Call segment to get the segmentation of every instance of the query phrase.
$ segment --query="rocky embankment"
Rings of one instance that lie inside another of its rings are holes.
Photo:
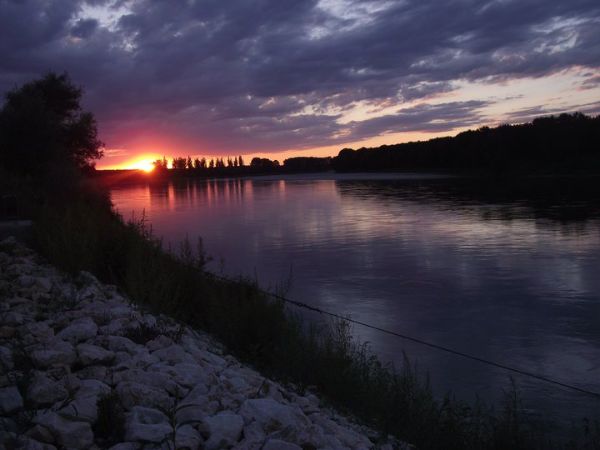
[[[45,264],[29,249],[10,238],[0,242],[0,448],[69,449],[107,448],[118,449],[260,449],[267,450],[401,448],[400,443],[381,439],[377,433],[359,425],[322,405],[318,397],[308,392],[301,393],[272,381],[226,354],[221,346],[209,337],[162,315],[152,315],[133,305],[113,286],[100,284],[91,274],[83,272],[74,279]]]

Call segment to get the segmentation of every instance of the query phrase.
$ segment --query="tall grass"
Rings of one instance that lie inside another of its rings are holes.
[[[300,387],[315,386],[323,396],[334,405],[353,414],[375,428],[412,443],[421,449],[471,449],[600,448],[600,434],[597,425],[589,426],[577,439],[563,445],[551,444],[524,415],[515,389],[508,393],[506,405],[498,412],[482,404],[468,405],[449,396],[439,401],[433,395],[426,377],[417,373],[407,359],[400,368],[383,365],[367,346],[353,339],[348,324],[342,321],[325,326],[307,324],[286,309],[282,303],[267,296],[249,279],[230,281],[218,279],[205,271],[206,258],[201,247],[196,251],[185,241],[177,254],[164,250],[160,241],[153,237],[143,218],[126,222],[112,211],[104,196],[87,195],[60,205],[54,202],[41,208],[34,223],[37,247],[52,263],[74,273],[83,270],[91,271],[106,282],[117,284],[132,300],[157,312],[162,312],[209,332],[221,340],[233,354],[267,374]]]

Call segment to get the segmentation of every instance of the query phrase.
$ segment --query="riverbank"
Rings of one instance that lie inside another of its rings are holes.
[[[303,392],[281,385],[226,354],[222,345],[207,335],[163,315],[155,315],[135,306],[113,286],[101,283],[87,271],[71,277],[44,263],[33,251],[10,238],[0,242],[0,287],[2,294],[0,321],[0,434],[5,448],[109,448],[121,449],[155,448],[320,449],[410,448],[386,437],[326,407],[310,389]]]

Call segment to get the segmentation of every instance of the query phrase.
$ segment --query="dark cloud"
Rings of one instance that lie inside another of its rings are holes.
[[[596,0],[448,0],[444,1],[288,0],[177,0],[166,2],[146,0],[97,0],[82,2],[67,0],[0,0],[0,89],[4,91],[49,70],[68,71],[77,82],[86,87],[86,105],[97,113],[104,139],[112,147],[125,148],[140,141],[141,136],[167,135],[173,145],[223,151],[271,151],[319,146],[400,131],[444,131],[480,123],[485,102],[449,102],[442,104],[426,104],[438,95],[452,92],[457,81],[501,82],[522,77],[540,77],[575,67],[589,69],[590,75],[582,87],[595,88],[600,67],[600,3]],[[341,114],[360,103],[372,112],[400,106],[404,101],[418,104],[389,115],[341,124]],[[511,117],[520,118],[528,116],[516,111]]]
[[[86,39],[90,37],[94,32],[98,26],[98,21],[94,19],[79,19],[71,29],[71,35],[77,38]]]

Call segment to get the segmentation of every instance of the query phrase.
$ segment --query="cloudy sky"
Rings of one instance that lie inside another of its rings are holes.
[[[85,89],[85,107],[96,114],[107,154],[98,167],[130,166],[139,159],[165,155],[258,155],[281,159],[293,155],[333,155],[346,146],[378,145],[453,134],[464,129],[507,122],[522,122],[539,115],[570,111],[600,114],[600,0],[285,0],[0,0],[0,92],[50,71],[67,71],[74,81]]]

